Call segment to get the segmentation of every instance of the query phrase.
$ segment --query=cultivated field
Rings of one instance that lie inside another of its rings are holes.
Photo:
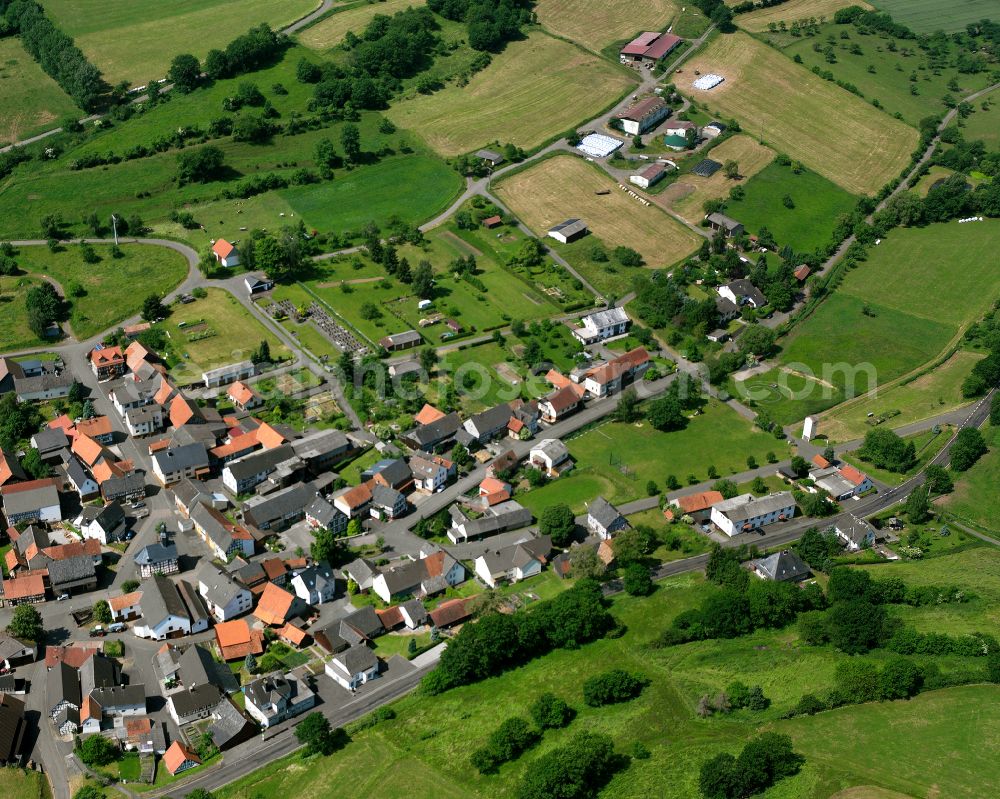
[[[766,144],[793,157],[854,194],[872,194],[901,172],[918,141],[918,131],[885,115],[861,99],[816,76],[750,36],[740,33],[715,38],[707,49],[685,64],[685,77],[678,81],[678,88],[724,117],[735,117],[745,129],[759,136]],[[694,90],[690,84],[694,72],[722,74],[726,82],[709,91]]]
[[[941,414],[969,402],[961,396],[961,384],[970,372],[973,365],[984,356],[980,353],[959,351],[934,370],[904,385],[893,386],[871,398],[865,398],[832,410],[821,418],[821,431],[833,441],[845,441],[863,437],[870,427],[866,422],[869,412],[879,416],[895,411],[900,412],[882,424],[894,428]]]
[[[45,10],[63,31],[74,38],[80,48],[112,84],[124,80],[133,85],[140,85],[165,76],[172,58],[180,53],[189,52],[202,59],[211,48],[223,48],[230,41],[256,24],[266,22],[276,29],[295,20],[317,7],[317,0],[172,0],[168,4],[151,0],[45,0]]]
[[[744,199],[737,201],[728,201],[725,213],[742,222],[748,231],[755,234],[765,225],[780,246],[789,245],[798,253],[811,252],[828,244],[839,216],[851,212],[857,199],[834,183],[815,172],[804,170],[796,174],[790,166],[772,163],[744,184],[746,192]],[[783,201],[785,196],[792,197],[794,208],[787,208]]]
[[[623,94],[632,83],[628,75],[606,62],[571,45],[541,33],[532,33],[525,40],[512,42],[495,58],[490,66],[474,75],[465,87],[452,85],[431,95],[420,95],[396,104],[386,113],[398,126],[416,131],[440,154],[452,156],[470,151],[494,141],[509,142],[526,149],[534,148],[559,133],[590,118]]]
[[[953,44],[942,45],[943,50],[935,50],[935,58],[919,48],[896,47],[895,51],[889,50],[883,39],[860,33],[855,27],[829,23],[821,27],[815,36],[764,35],[777,41],[789,58],[800,57],[805,67],[831,73],[835,79],[855,86],[867,101],[878,100],[884,112],[890,115],[901,114],[903,121],[914,126],[930,114],[945,114],[949,108],[943,100],[949,94],[955,97],[965,96],[992,83],[987,70],[977,74],[962,74],[952,65],[957,47]],[[832,50],[835,61],[831,64],[827,54]],[[957,82],[958,90],[950,89],[948,83]],[[776,12],[788,6],[782,5],[768,10]]]
[[[788,0],[780,5],[756,10],[745,14],[738,15],[735,19],[737,25],[751,32],[767,31],[769,23],[784,21],[789,24],[795,20],[824,17],[828,20],[832,20],[834,13],[839,9],[849,5],[856,5],[871,9],[870,5],[862,0],[856,3],[845,0]]]
[[[124,254],[122,258],[112,258],[109,246],[93,246],[101,259],[97,264],[85,264],[76,245],[67,244],[61,252],[53,253],[46,247],[23,247],[16,259],[21,269],[35,275],[45,275],[58,281],[71,305],[69,321],[75,337],[85,340],[140,312],[143,300],[150,294],[163,295],[175,288],[187,276],[188,262],[182,255],[164,247],[122,244],[121,249]],[[79,285],[85,293],[79,297],[73,296],[73,285]]]
[[[665,30],[678,10],[678,3],[673,0],[645,0],[639,4],[631,0],[541,0],[534,5],[538,21],[550,31],[580,44],[596,52],[615,42],[629,39],[639,32],[645,30]]]
[[[343,3],[344,9],[329,16],[299,33],[297,37],[301,43],[311,48],[324,50],[340,44],[347,32],[352,31],[357,33],[366,26],[371,18],[377,14],[384,15],[391,15],[406,8],[424,5],[424,0],[381,0],[375,3]]]
[[[208,288],[208,296],[188,304],[175,303],[171,308],[171,315],[161,324],[169,335],[174,355],[170,370],[180,380],[198,380],[202,371],[247,359],[263,339],[268,341],[274,359],[288,358],[291,353],[227,291]]]
[[[739,165],[741,178],[737,180],[728,179],[721,169],[707,179],[693,174],[682,177],[665,191],[665,197],[676,198],[672,203],[673,209],[690,222],[696,223],[704,217],[703,204],[706,200],[726,198],[731,188],[738,185],[747,185],[747,181],[767,166],[774,158],[774,151],[745,134],[737,134],[711,150],[709,157],[721,163],[734,159]]]
[[[62,89],[45,73],[25,50],[17,37],[0,38],[0,142],[0,146],[27,138],[53,127],[62,117],[69,116],[80,117],[84,115]]]
[[[551,226],[572,217],[582,218],[597,237],[610,247],[629,246],[640,252],[650,267],[668,266],[694,251],[700,243],[700,237],[672,219],[656,206],[645,207],[619,190],[614,182],[594,167],[574,156],[560,155],[546,160],[495,185],[498,196],[538,235],[543,236]],[[596,190],[612,190],[609,195],[595,195]]]
[[[917,33],[929,33],[942,29],[949,33],[963,30],[967,24],[979,21],[984,18],[997,19],[997,7],[996,0],[965,0],[944,4],[939,0],[875,0],[874,4],[878,10],[889,13],[896,21],[904,24]]]

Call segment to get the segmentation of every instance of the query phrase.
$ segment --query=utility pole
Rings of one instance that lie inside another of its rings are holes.
[[[117,219],[115,214],[111,214],[111,219],[113,227],[114,238],[116,247],[118,244],[118,240],[117,227],[116,225]]]

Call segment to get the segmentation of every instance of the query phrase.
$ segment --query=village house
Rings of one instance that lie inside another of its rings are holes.
[[[670,116],[671,110],[663,98],[658,96],[653,96],[642,99],[625,110],[616,114],[615,118],[620,121],[623,131],[630,135],[639,135],[654,127],[662,120]]]
[[[561,387],[557,387],[555,391],[539,400],[539,408],[542,420],[548,424],[553,424],[571,414],[580,408],[586,391],[584,387],[567,381]]]
[[[224,698],[223,694],[215,684],[207,683],[184,688],[168,695],[166,701],[168,712],[171,717],[178,726],[183,726],[209,717],[214,709]]]
[[[541,536],[536,538],[528,537],[508,546],[494,550],[488,550],[475,560],[475,573],[480,580],[491,588],[495,588],[503,582],[515,583],[540,573],[552,549],[551,536]]]
[[[859,496],[872,489],[874,485],[868,476],[849,464],[845,464],[840,467],[829,466],[812,470],[809,475],[817,488],[824,490],[837,502]]]
[[[710,519],[719,529],[731,537],[742,532],[747,532],[766,525],[793,518],[796,506],[791,492],[780,492],[757,498],[748,493],[737,496],[714,505],[711,510]]]
[[[361,473],[361,481],[372,483],[372,489],[378,486],[400,490],[408,489],[412,482],[412,474],[406,462],[399,458],[382,459]]]
[[[85,506],[77,521],[77,525],[84,537],[94,539],[105,545],[120,540],[127,530],[127,525],[124,511],[118,502],[112,502],[103,507]]]
[[[44,461],[52,461],[60,458],[63,452],[70,447],[71,443],[64,429],[49,426],[34,434],[30,440],[31,447],[38,451],[40,458]]]
[[[492,506],[510,499],[512,488],[509,483],[494,477],[488,476],[481,481],[479,487],[479,499],[477,503],[480,507],[487,507]]]
[[[113,621],[118,622],[125,622],[137,619],[141,614],[141,605],[142,591],[133,592],[112,597],[108,601]]]
[[[422,551],[419,559],[405,561],[395,566],[379,569],[372,577],[371,590],[387,603],[404,596],[414,596],[418,598],[434,595],[463,582],[466,577],[465,569],[460,562],[443,549],[435,549],[431,551]]]
[[[257,276],[251,275],[244,278],[244,284],[250,296],[269,291],[273,288],[274,282],[264,276]]]
[[[0,489],[0,496],[2,496],[4,513],[8,522],[12,526],[27,522],[43,522],[50,523],[62,521],[62,514],[58,489],[58,481],[54,478],[46,478],[6,486]]]
[[[85,435],[103,445],[109,445],[113,443],[114,439],[114,429],[110,418],[102,415],[86,419],[82,419],[75,424],[75,428],[78,433]]]
[[[837,524],[834,529],[835,534],[849,552],[854,552],[871,547],[876,543],[878,535],[874,527],[862,519],[850,515],[846,520]]]
[[[498,152],[487,149],[481,149],[476,152],[475,156],[487,164],[491,167],[495,167],[505,162],[504,156]]]
[[[336,579],[329,565],[325,563],[315,563],[295,573],[291,580],[290,586],[294,593],[307,604],[315,606],[334,600],[336,593]]]
[[[190,518],[197,533],[212,552],[214,557],[225,560],[236,553],[248,558],[254,554],[255,544],[253,537],[246,528],[230,520],[216,509],[199,502],[192,510]]]
[[[175,776],[191,768],[201,765],[201,761],[200,757],[182,744],[179,740],[175,740],[165,752],[162,759],[162,765],[167,770],[170,775]]]
[[[4,451],[0,448],[0,489],[9,484],[13,484],[27,480],[27,476],[15,455]]]
[[[474,519],[469,518],[457,504],[450,507],[451,525],[447,534],[452,543],[457,544],[486,537],[511,530],[517,530],[530,524],[533,519],[532,512],[513,500],[509,500],[487,509],[481,517]]]
[[[378,659],[373,651],[365,643],[360,643],[334,655],[325,665],[326,674],[347,690],[354,691],[360,686],[377,677],[379,669]]]
[[[159,432],[164,427],[164,417],[163,408],[156,404],[148,404],[140,407],[125,409],[124,420],[130,436],[135,437],[142,437]]]
[[[261,595],[253,615],[266,625],[274,627],[282,627],[292,618],[301,614],[304,609],[304,604],[300,598],[273,583],[269,583]]]
[[[306,434],[302,438],[293,440],[291,444],[293,451],[297,457],[303,461],[311,474],[318,475],[327,471],[338,461],[348,456],[354,447],[350,440],[342,431],[330,429],[314,431]]]
[[[122,474],[113,474],[102,481],[100,485],[102,498],[106,503],[115,502],[127,502],[133,505],[142,501],[146,494],[146,485],[142,475],[133,471],[129,471]]]
[[[162,486],[170,486],[185,478],[201,479],[209,475],[209,456],[204,444],[199,442],[189,444],[156,451],[152,455],[153,471]]]
[[[529,462],[548,476],[557,476],[568,466],[572,465],[567,447],[560,439],[547,438],[540,441],[529,451]]]
[[[92,370],[99,381],[103,381],[122,376],[126,370],[126,362],[125,357],[120,347],[114,346],[108,347],[96,348],[90,352],[89,357]]]
[[[444,459],[437,456],[431,456],[424,453],[416,453],[409,459],[409,466],[413,478],[414,488],[418,491],[434,493],[442,489],[447,483],[450,476],[449,469],[444,466]]]
[[[308,483],[297,483],[265,496],[253,497],[244,504],[241,513],[244,522],[259,530],[281,530],[298,520],[304,518],[306,510],[317,497],[316,490]]]
[[[314,707],[316,702],[316,693],[309,687],[304,675],[289,671],[283,675],[278,673],[262,676],[243,686],[242,690],[246,700],[245,704],[248,714],[265,729],[302,713]]]
[[[602,539],[611,539],[615,533],[625,529],[628,525],[627,521],[617,508],[602,497],[598,497],[588,504],[587,524],[588,530]]]
[[[464,428],[480,445],[505,434],[508,423],[511,418],[511,410],[509,404],[501,403],[480,413],[474,414],[464,422]]]
[[[89,472],[85,468],[78,458],[70,453],[64,451],[64,467],[67,480],[72,488],[79,494],[81,501],[86,502],[100,495],[100,486]]]
[[[254,604],[251,592],[238,583],[229,575],[207,563],[200,571],[198,577],[198,591],[203,598],[208,610],[217,622],[225,622],[249,612]]]
[[[237,381],[232,384],[227,391],[227,396],[236,408],[245,411],[255,408],[263,404],[263,399],[252,388],[242,381]]]
[[[253,452],[228,462],[222,472],[222,480],[225,487],[235,495],[245,494],[266,480],[271,475],[280,470],[279,480],[296,473],[303,462],[295,455],[293,448],[287,443],[275,447]]]
[[[573,335],[585,346],[619,337],[625,335],[631,325],[631,321],[623,308],[614,307],[595,312],[582,317],[580,327],[570,328]]]
[[[756,309],[764,306],[768,302],[761,291],[748,280],[744,279],[738,279],[717,287],[717,292],[721,297],[730,301],[737,306],[748,305]]]
[[[133,631],[136,636],[156,640],[178,637],[192,633],[192,621],[191,614],[182,599],[176,584],[164,575],[156,574],[144,584],[140,605],[142,619],[133,626]]]
[[[376,483],[372,489],[372,498],[369,511],[372,518],[383,520],[390,520],[406,514],[408,505],[405,495],[395,489]]]
[[[49,372],[32,377],[14,378],[14,391],[18,402],[39,402],[67,397],[74,382],[72,375],[68,371],[59,373]]]
[[[346,489],[333,497],[333,506],[350,519],[362,515],[370,506],[372,499],[372,487],[365,482],[357,486]]]
[[[238,250],[235,245],[224,239],[219,239],[212,243],[212,252],[218,263],[225,268],[231,268],[239,265],[240,261]]]
[[[35,572],[22,575],[12,578],[3,579],[0,583],[0,590],[4,604],[12,607],[22,604],[33,604],[45,601],[45,587],[43,574]]]
[[[416,427],[401,436],[402,441],[414,450],[430,451],[445,446],[453,440],[458,430],[463,429],[462,422],[457,413],[453,412],[428,422],[419,423],[420,413],[414,420],[419,422]]]
[[[720,491],[709,490],[679,497],[670,501],[670,505],[678,509],[681,515],[690,517],[695,522],[703,522],[709,519],[712,506],[725,500]]]
[[[214,625],[214,630],[216,637],[216,643],[224,661],[243,660],[249,653],[259,657],[263,652],[265,643],[262,629],[256,628],[251,628],[245,619],[238,619]]]
[[[811,573],[809,567],[794,550],[783,550],[765,557],[753,560],[750,564],[755,574],[762,579],[781,582],[799,582],[807,578]]]
[[[633,381],[643,374],[650,365],[650,358],[648,352],[642,347],[638,347],[604,364],[596,366],[584,373],[582,384],[589,395],[596,398],[604,397],[618,392],[628,383]]]

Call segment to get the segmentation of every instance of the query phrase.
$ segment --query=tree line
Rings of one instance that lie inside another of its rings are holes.
[[[103,78],[99,69],[88,61],[71,37],[59,30],[45,14],[41,6],[33,0],[14,0],[7,2],[0,0],[0,8],[8,25],[17,31],[26,50],[39,64],[46,73],[55,80],[80,108],[92,112],[101,105],[102,99],[110,88]]]
[[[494,52],[501,51],[508,41],[521,38],[521,27],[531,22],[532,18],[531,8],[533,0],[428,0],[428,8],[447,19],[466,23],[469,46],[476,50]]]

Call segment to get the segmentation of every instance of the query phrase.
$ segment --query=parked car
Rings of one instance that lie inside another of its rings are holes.
[[[122,622],[116,622],[108,625],[108,632],[113,633],[118,633],[123,632],[127,629],[127,625]]]
[[[71,594],[67,593],[63,593],[58,596],[57,597],[57,601],[64,601],[69,599]]]

